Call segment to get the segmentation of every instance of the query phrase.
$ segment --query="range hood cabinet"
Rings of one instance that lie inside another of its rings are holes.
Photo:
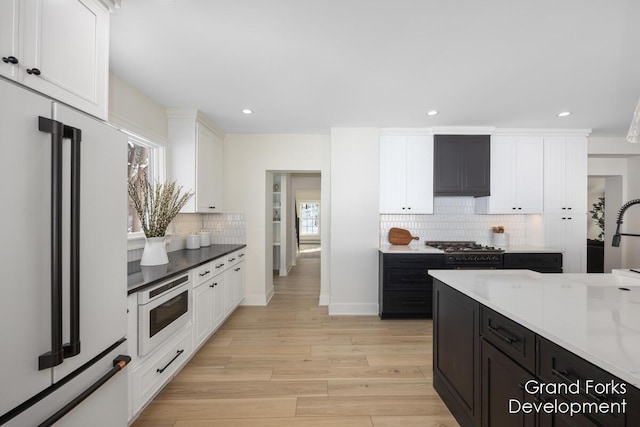
[[[449,197],[466,196],[481,197],[490,195],[490,135],[435,135],[434,140],[434,196],[439,197],[447,196]]]

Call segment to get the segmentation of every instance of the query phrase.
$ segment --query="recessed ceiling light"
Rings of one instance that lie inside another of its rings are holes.
[[[427,115],[430,116],[434,116],[438,114],[439,112],[436,110],[431,110],[427,112]]]
[[[561,112],[556,115],[559,117],[565,117],[571,115],[571,112],[567,111],[563,111],[565,112]]]
[[[253,110],[249,109],[243,109],[242,112],[243,113],[248,115],[253,114]]]

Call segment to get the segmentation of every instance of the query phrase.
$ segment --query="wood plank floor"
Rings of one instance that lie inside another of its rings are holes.
[[[145,410],[132,426],[137,427],[285,427],[290,426],[313,427],[399,427],[452,427],[458,425],[432,387],[432,323],[428,320],[381,320],[376,316],[329,316],[326,307],[318,307],[320,267],[320,252],[308,248],[298,260],[290,276],[275,279],[276,294],[267,307],[239,307],[235,312]]]

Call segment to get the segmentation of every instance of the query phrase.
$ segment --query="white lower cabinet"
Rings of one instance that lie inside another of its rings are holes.
[[[195,330],[194,337],[194,345],[196,349],[205,342],[220,325],[227,314],[224,299],[225,290],[228,286],[226,282],[226,272],[221,272],[198,286],[194,291],[194,326]]]
[[[179,333],[149,356],[144,359],[130,370],[131,380],[130,384],[132,408],[132,414],[136,414],[149,402],[186,362],[192,354],[193,347],[192,324],[190,324]]]
[[[563,253],[563,273],[582,273],[586,272],[586,241],[587,215],[583,213],[573,214],[569,212],[564,214],[544,214],[545,247],[557,249]]]
[[[131,422],[161,389],[214,333],[244,298],[245,281],[244,262],[245,250],[242,249],[191,270],[193,287],[193,321],[148,355],[143,357],[137,357],[138,322],[137,311],[137,294],[130,295],[128,303],[129,313],[128,338],[132,362],[128,370],[129,386],[129,421]]]

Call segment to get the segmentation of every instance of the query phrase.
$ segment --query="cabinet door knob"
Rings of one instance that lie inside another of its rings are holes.
[[[2,61],[5,63],[9,63],[14,64],[14,65],[19,63],[18,59],[13,56],[10,56],[6,57],[2,57]]]
[[[41,71],[37,68],[33,68],[31,69],[27,69],[26,72],[31,75],[32,74],[37,76],[41,75]]]
[[[518,207],[518,210],[522,210],[522,208],[520,207]]]

